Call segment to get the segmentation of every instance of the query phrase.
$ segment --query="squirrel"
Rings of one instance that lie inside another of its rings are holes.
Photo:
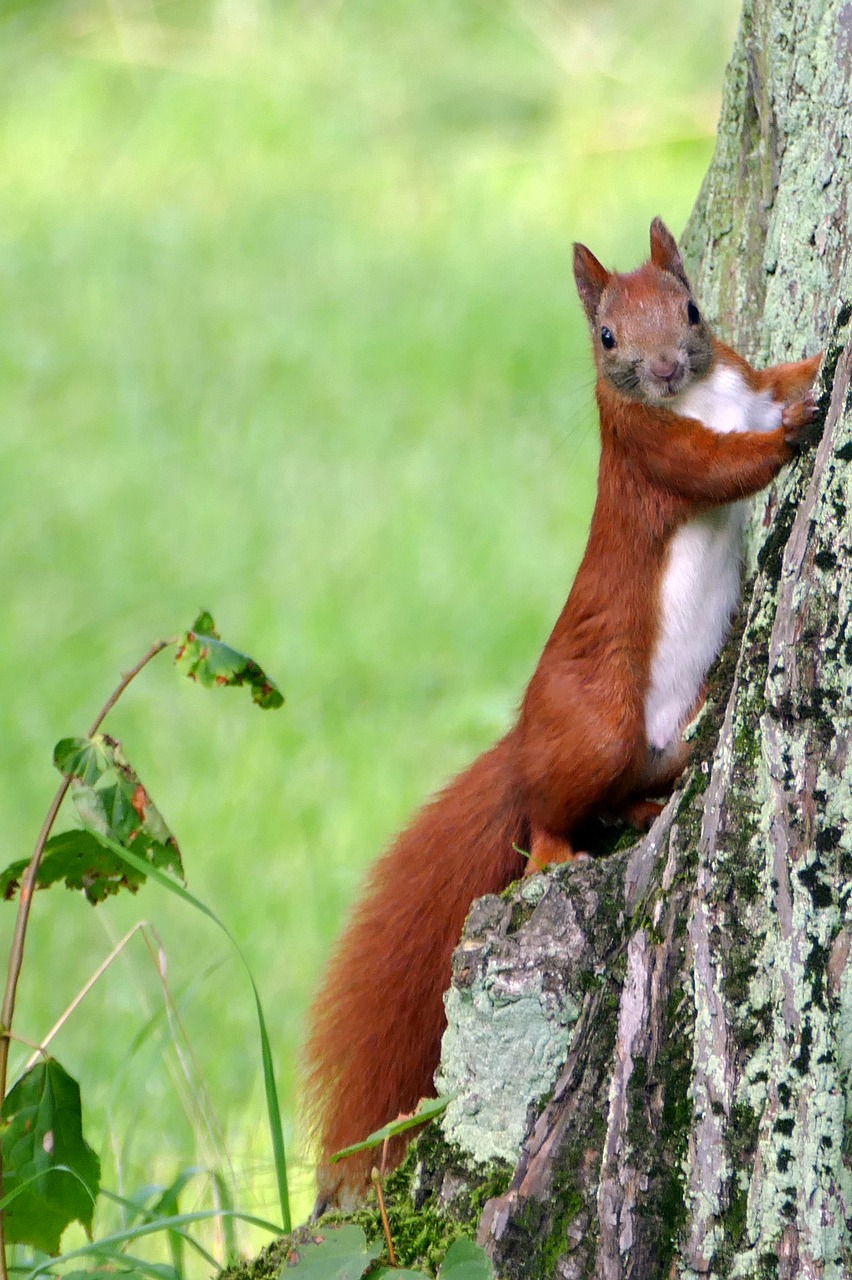
[[[318,1207],[350,1203],[369,1186],[372,1151],[332,1164],[331,1154],[363,1138],[432,1094],[445,1020],[442,996],[451,978],[451,958],[473,899],[503,890],[512,880],[574,857],[577,827],[601,812],[617,812],[637,826],[649,826],[687,763],[683,730],[703,704],[705,675],[726,639],[740,593],[742,528],[747,499],[769,484],[803,444],[817,410],[813,387],[821,355],[759,371],[714,336],[699,310],[674,237],[657,217],[650,226],[650,259],[630,274],[610,273],[584,245],[574,244],[574,278],[593,338],[601,440],[597,495],[586,550],[568,597],[526,690],[516,722],[507,734],[427,804],[372,870],[363,896],[335,950],[312,1011],[306,1057],[306,1093],[320,1154]],[[388,1154],[398,1163],[408,1136],[394,1139]]]

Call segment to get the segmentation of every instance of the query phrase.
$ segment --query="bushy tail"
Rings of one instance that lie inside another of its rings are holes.
[[[445,1022],[442,995],[451,980],[451,958],[472,900],[484,894],[499,891],[523,872],[524,860],[512,847],[523,838],[523,819],[512,788],[511,740],[508,736],[482,756],[423,809],[374,868],[351,921],[338,944],[312,1011],[306,1056],[307,1109],[320,1149],[320,1193],[328,1203],[364,1189],[378,1154],[372,1151],[329,1166],[329,1155],[360,1140],[401,1113],[412,1111],[421,1097],[431,1096]],[[404,1146],[400,1140],[393,1154],[399,1160]]]

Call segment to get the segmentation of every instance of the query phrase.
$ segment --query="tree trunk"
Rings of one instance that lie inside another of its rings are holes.
[[[655,1277],[809,1277],[836,1280],[852,1275],[852,898],[852,627],[852,528],[847,517],[852,439],[850,205],[852,5],[841,0],[755,0],[747,5],[728,74],[717,151],[685,238],[698,298],[719,333],[759,364],[800,357],[825,345],[826,418],[821,444],[790,467],[753,519],[742,629],[713,676],[709,706],[697,730],[696,764],[646,841],[603,861],[568,868],[474,912],[457,958],[442,1069],[446,1086],[458,1095],[446,1114],[445,1135],[477,1162],[510,1157],[527,1133],[508,1191],[486,1203],[478,1231],[502,1276],[651,1280]],[[483,1026],[491,1044],[516,1044],[499,1062],[481,1050]],[[549,1101],[528,1124],[528,1103],[549,1089]],[[548,1053],[556,1045],[565,1066],[548,1074]]]

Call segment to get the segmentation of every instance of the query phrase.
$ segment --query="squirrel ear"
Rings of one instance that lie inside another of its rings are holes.
[[[573,264],[574,276],[579,296],[590,324],[594,327],[601,296],[610,278],[610,274],[602,265],[586,246],[575,242],[573,250]]]
[[[661,269],[667,271],[678,279],[691,291],[691,286],[676,241],[661,219],[657,216],[650,225],[650,236],[651,258],[652,263]]]

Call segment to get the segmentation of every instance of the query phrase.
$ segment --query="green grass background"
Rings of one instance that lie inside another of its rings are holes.
[[[628,268],[646,253],[648,221],[659,212],[679,234],[711,155],[722,76],[736,17],[734,0],[675,5],[653,0],[352,0],[44,3],[5,9],[0,25],[0,587],[4,624],[0,630],[0,829],[6,862],[28,852],[56,783],[49,760],[55,740],[84,730],[117,678],[155,638],[187,627],[200,604],[213,610],[225,638],[249,651],[279,680],[289,699],[283,712],[261,713],[235,691],[209,694],[179,680],[161,657],[109,721],[182,843],[190,888],[220,913],[244,946],[265,998],[303,1214],[310,1203],[310,1174],[294,1130],[297,1055],[307,1000],[367,864],[420,800],[505,728],[571,582],[594,497],[596,448],[590,355],[570,276],[570,241],[581,238],[607,263]],[[241,1206],[275,1216],[251,993],[232,952],[210,925],[154,887],[96,910],[58,890],[36,901],[15,1029],[36,1042],[116,940],[139,917],[157,925],[193,1051],[225,1133]],[[81,1079],[90,1137],[104,1159],[106,1183],[127,1193],[214,1158],[196,1116],[187,1118],[175,1085],[175,1050],[151,962],[137,939],[56,1040],[57,1057]],[[11,939],[13,907],[0,904],[0,943]],[[183,1207],[211,1203],[200,1180]],[[103,1207],[98,1227],[116,1225],[116,1210]]]

